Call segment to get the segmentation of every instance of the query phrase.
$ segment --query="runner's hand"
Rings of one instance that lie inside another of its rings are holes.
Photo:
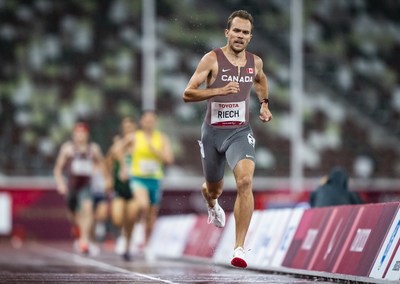
[[[261,106],[260,110],[260,114],[259,117],[262,122],[267,122],[271,121],[273,117],[272,114],[269,109],[267,104],[263,103]]]
[[[239,83],[237,82],[229,82],[228,84],[221,88],[221,95],[225,95],[234,94],[238,93],[240,90]]]

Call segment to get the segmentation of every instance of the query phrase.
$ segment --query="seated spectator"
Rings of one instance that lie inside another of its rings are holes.
[[[357,192],[353,192],[349,191],[348,186],[348,181],[349,177],[347,172],[344,168],[340,167],[335,167],[330,172],[329,176],[324,177],[322,183],[315,191],[311,193],[310,200],[310,207],[318,207],[333,206],[349,204],[359,204],[364,203],[360,197]]]

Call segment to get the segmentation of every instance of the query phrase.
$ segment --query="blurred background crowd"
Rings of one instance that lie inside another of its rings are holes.
[[[92,139],[101,145],[104,152],[111,145],[113,136],[119,132],[119,121],[128,114],[138,120],[141,108],[142,33],[141,0],[73,0],[63,1],[41,0],[0,0],[0,153],[0,176],[51,176],[58,148],[67,139],[76,120],[83,119],[89,124]],[[306,178],[321,176],[338,164],[347,168],[352,176],[363,178],[400,178],[400,20],[400,1],[391,0],[380,1],[364,0],[304,0],[304,143],[303,152]],[[156,95],[160,126],[171,138],[177,162],[169,171],[169,175],[202,176],[197,146],[205,104],[183,104],[182,93],[200,58],[209,50],[224,45],[226,40],[223,33],[227,16],[235,9],[247,9],[255,18],[253,40],[248,49],[263,58],[265,72],[269,79],[270,106],[275,119],[267,126],[257,122],[252,123],[257,140],[257,161],[256,176],[275,177],[288,177],[290,173],[290,140],[291,126],[290,93],[290,0],[222,0],[218,1],[174,0],[156,0],[157,66]],[[257,115],[259,105],[254,97],[251,107]]]

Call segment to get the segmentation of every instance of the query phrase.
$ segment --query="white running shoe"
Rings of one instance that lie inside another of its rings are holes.
[[[127,241],[125,236],[121,235],[116,239],[115,249],[115,253],[119,255],[123,255],[125,253],[126,249],[126,243]]]
[[[242,268],[246,268],[247,267],[247,263],[244,258],[245,254],[244,249],[241,247],[237,247],[234,251],[232,261],[231,259],[231,264],[236,267]]]
[[[98,245],[91,243],[89,243],[89,255],[92,256],[96,256],[100,254],[100,247]]]
[[[208,224],[213,224],[217,227],[222,228],[225,226],[225,222],[226,218],[225,217],[225,213],[218,203],[217,199],[214,207],[212,208],[208,207]]]

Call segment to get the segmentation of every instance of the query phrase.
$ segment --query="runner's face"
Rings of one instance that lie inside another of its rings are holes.
[[[232,20],[232,22],[231,26],[229,30],[227,28],[225,31],[225,36],[227,37],[229,46],[234,52],[238,53],[246,49],[246,48],[250,41],[252,37],[251,30],[251,22],[248,20],[243,19],[238,17],[237,17]]]
[[[89,134],[87,130],[80,128],[75,128],[73,132],[73,139],[75,143],[79,143],[83,144],[88,142],[89,136]]]
[[[125,135],[132,133],[136,130],[136,128],[135,124],[130,121],[126,120],[127,121],[124,121],[122,125],[123,133]]]
[[[148,112],[144,114],[141,119],[141,125],[144,130],[154,130],[156,126],[156,118],[157,120],[156,114],[155,114],[151,112]]]

